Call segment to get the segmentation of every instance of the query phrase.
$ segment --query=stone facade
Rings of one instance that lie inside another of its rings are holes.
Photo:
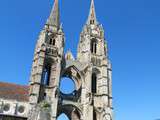
[[[16,111],[13,103],[20,105],[22,104],[26,106],[26,111],[22,114],[16,114],[16,116],[24,117],[30,120],[56,120],[61,113],[65,113],[69,119],[74,120],[113,120],[112,113],[112,71],[111,64],[108,57],[107,44],[104,37],[104,30],[101,24],[99,24],[96,18],[96,14],[95,10],[94,1],[92,0],[89,14],[88,19],[80,35],[80,38],[78,46],[77,58],[74,58],[71,52],[69,50],[65,55],[64,52],[65,38],[64,33],[62,27],[60,23],[60,15],[58,3],[58,0],[55,0],[53,8],[49,17],[44,27],[39,36],[35,49],[33,62],[30,80],[29,89],[30,89],[28,94],[29,100],[25,102],[11,101],[4,100],[0,100],[1,103],[6,101],[8,103],[12,102],[13,106],[13,109],[7,113],[4,113],[4,115],[14,115],[15,111]],[[60,82],[63,77],[67,77],[73,80],[75,84],[75,91],[70,94],[66,94],[60,91]]]

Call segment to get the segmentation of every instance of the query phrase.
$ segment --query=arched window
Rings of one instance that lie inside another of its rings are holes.
[[[97,50],[97,43],[95,39],[92,39],[91,44],[91,53],[92,53],[96,54]]]
[[[97,91],[97,77],[95,73],[93,73],[92,76],[92,93],[96,93]]]
[[[49,86],[50,77],[51,71],[51,66],[47,65],[49,66],[45,66],[43,71],[43,75],[42,79],[43,85],[45,85]]]
[[[55,45],[55,39],[52,39],[52,45]]]
[[[90,24],[94,24],[94,20],[90,20]]]
[[[54,46],[55,44],[55,39],[54,38],[50,38],[49,44]]]

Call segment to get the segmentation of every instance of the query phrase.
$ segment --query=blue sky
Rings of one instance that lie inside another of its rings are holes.
[[[160,0],[95,0],[98,21],[103,24],[108,42],[109,48],[109,55],[113,65],[113,79],[114,115],[116,120],[154,120],[160,117],[160,51]],[[0,58],[0,81],[10,82],[22,84],[27,84],[29,79],[30,72],[35,44],[40,31],[43,27],[49,14],[53,1],[51,0],[0,0],[0,39],[1,43]],[[75,56],[80,33],[88,15],[90,0],[60,0],[61,16],[61,21],[63,22],[63,26],[66,38],[66,45],[65,50],[70,49]]]

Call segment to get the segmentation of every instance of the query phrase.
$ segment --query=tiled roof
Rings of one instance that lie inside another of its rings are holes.
[[[29,86],[24,86],[15,84],[9,83],[0,82],[0,98],[7,99],[9,99],[14,100],[27,102],[29,99]]]

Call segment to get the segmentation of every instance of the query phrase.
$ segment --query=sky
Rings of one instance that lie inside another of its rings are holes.
[[[114,120],[155,120],[160,118],[160,45],[160,0],[95,0],[96,12],[98,21],[102,24],[105,30],[105,36],[108,42],[109,50],[109,54],[113,67],[113,92]],[[20,84],[28,84],[32,62],[34,49],[39,33],[42,29],[49,15],[53,2],[52,0],[0,0],[0,40],[1,44],[0,57],[0,81],[9,82]],[[85,24],[89,12],[90,0],[60,0],[61,18],[66,39],[65,50],[66,51],[70,49],[76,57],[76,51],[80,33],[84,24]]]

